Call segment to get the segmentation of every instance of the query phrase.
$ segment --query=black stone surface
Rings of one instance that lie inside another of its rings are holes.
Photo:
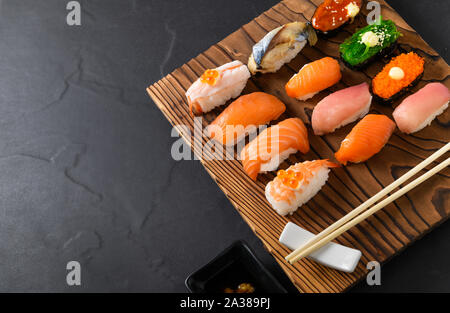
[[[81,1],[81,26],[67,26],[66,0],[5,0],[0,3],[0,291],[20,291],[108,292],[112,291],[185,292],[184,279],[237,239],[244,239],[255,249],[257,254],[287,288],[294,290],[284,274],[197,161],[176,162],[170,158],[170,146],[177,138],[171,138],[171,127],[145,93],[146,87],[275,4],[276,0],[177,0],[127,1],[123,0]],[[450,226],[447,222],[382,268],[382,286],[370,287],[363,282],[353,288],[353,292],[428,291],[450,291]],[[450,2],[429,0],[413,1],[389,1],[405,18],[445,59],[449,60],[448,43]],[[69,287],[66,283],[66,263],[72,260],[80,261],[82,270],[81,286]]]

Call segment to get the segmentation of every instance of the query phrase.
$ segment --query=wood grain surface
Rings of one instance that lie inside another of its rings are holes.
[[[328,182],[315,197],[289,217],[281,217],[271,208],[264,195],[265,184],[274,177],[274,173],[259,176],[258,181],[254,182],[245,174],[239,160],[201,160],[202,164],[244,219],[301,292],[343,292],[367,275],[366,264],[371,261],[385,262],[448,218],[450,211],[450,172],[448,168],[367,220],[338,238],[336,242],[362,251],[362,258],[354,273],[349,274],[328,268],[309,260],[303,260],[291,266],[283,259],[290,251],[277,241],[287,221],[291,221],[314,233],[319,232],[373,195],[438,149],[450,140],[450,110],[446,110],[428,127],[412,135],[404,135],[397,129],[383,150],[366,162],[332,170]],[[272,29],[292,21],[308,21],[322,0],[284,0],[170,74],[149,87],[147,92],[172,125],[186,125],[193,134],[195,122],[189,113],[184,91],[206,70],[237,59],[246,64],[253,45]],[[298,161],[328,158],[332,159],[342,140],[355,124],[348,125],[331,134],[324,136],[314,136],[310,126],[310,118],[314,105],[331,92],[366,81],[370,82],[385,63],[379,61],[362,71],[351,71],[341,63],[343,77],[340,83],[303,103],[285,95],[284,85],[305,63],[327,56],[338,58],[338,45],[357,29],[366,25],[367,9],[363,10],[353,24],[347,25],[333,37],[320,39],[314,48],[307,45],[294,60],[280,69],[277,73],[252,76],[242,94],[258,91],[262,91],[275,95],[286,104],[287,110],[280,119],[296,116],[301,118],[308,126],[311,150],[307,155],[295,154],[280,166],[285,168]],[[400,49],[407,51],[413,50],[426,59],[424,76],[413,92],[428,82],[439,81],[450,87],[449,66],[385,1],[379,1],[382,6],[382,16],[394,21],[403,35],[399,40]],[[201,142],[192,140],[187,132],[178,127],[179,132],[191,146],[197,156],[202,156],[202,148],[209,139],[203,135]],[[370,112],[386,114],[391,118],[393,109],[401,99],[391,106],[374,102]],[[222,106],[203,116],[202,126],[206,127],[226,106]],[[203,151],[203,158],[208,157],[210,153]]]

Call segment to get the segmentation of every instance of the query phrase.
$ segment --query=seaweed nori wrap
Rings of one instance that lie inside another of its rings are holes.
[[[381,16],[376,23],[367,26],[359,30],[343,42],[340,46],[340,52],[341,58],[348,67],[357,69],[365,66],[379,56],[388,57],[395,49],[397,40],[401,35],[393,21],[389,20],[383,20]]]

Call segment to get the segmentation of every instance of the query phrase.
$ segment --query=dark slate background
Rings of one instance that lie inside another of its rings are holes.
[[[128,1],[122,0],[82,1],[82,25],[69,27],[66,23],[66,1],[2,0],[0,6],[0,291],[98,291],[186,292],[183,279],[237,239],[245,239],[278,278],[292,291],[290,282],[197,161],[174,162],[170,156],[170,148],[175,139],[170,137],[171,127],[146,94],[146,87],[275,4],[277,0],[178,0]],[[351,290],[356,292],[429,291],[450,292],[450,224],[446,223],[383,267],[381,287],[369,287],[363,282]],[[450,2],[429,0],[413,1],[389,1],[405,18],[445,59],[449,60],[448,43]],[[82,286],[68,287],[65,280],[67,263],[70,259],[80,261],[82,268]]]

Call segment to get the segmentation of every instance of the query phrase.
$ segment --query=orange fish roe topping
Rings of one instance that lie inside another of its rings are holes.
[[[415,81],[424,71],[424,59],[413,52],[411,52],[406,54],[404,53],[394,58],[385,66],[381,72],[376,75],[372,82],[373,92],[382,98],[387,99],[391,97]],[[389,76],[389,72],[394,67],[398,67],[402,69],[405,75],[402,79],[396,80]]]
[[[207,69],[202,75],[200,79],[202,83],[206,83],[212,86],[214,86],[217,82],[217,78],[219,77],[219,73],[217,70],[213,69]]]
[[[279,177],[280,178],[282,183],[286,186],[293,189],[297,189],[298,188],[300,183],[303,179],[303,174],[300,172],[296,172],[292,170],[284,171],[286,170],[279,170],[277,173],[277,177]]]

